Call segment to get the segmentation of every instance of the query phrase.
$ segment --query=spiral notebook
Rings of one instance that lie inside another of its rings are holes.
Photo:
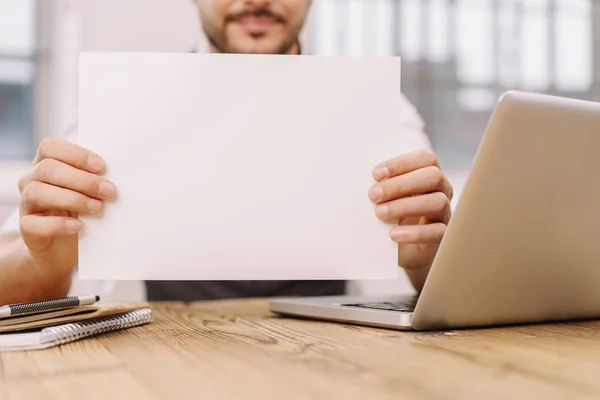
[[[33,350],[48,348],[109,332],[126,329],[151,322],[152,313],[150,308],[143,308],[131,309],[127,312],[115,313],[116,308],[111,308],[109,312],[102,310],[96,310],[96,315],[105,315],[97,317],[85,317],[79,316],[78,322],[56,324],[61,320],[68,320],[74,316],[55,319],[52,323],[40,321],[28,322],[26,331],[19,333],[6,333],[0,334],[0,351]],[[28,329],[39,328],[43,324],[47,325],[40,330],[32,332]],[[12,331],[24,329],[22,324],[15,330],[13,325]]]

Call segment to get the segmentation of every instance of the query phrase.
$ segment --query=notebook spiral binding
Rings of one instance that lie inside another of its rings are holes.
[[[145,324],[151,322],[152,315],[150,308],[145,308],[121,314],[113,315],[80,322],[45,328],[41,332],[41,343],[48,344],[58,345],[97,335],[104,333],[128,328]]]

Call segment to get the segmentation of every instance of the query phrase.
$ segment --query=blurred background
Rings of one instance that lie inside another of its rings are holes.
[[[414,103],[426,122],[426,129],[445,169],[459,192],[471,164],[491,112],[499,95],[507,89],[519,89],[593,100],[599,97],[600,45],[600,2],[593,0],[315,0],[303,37],[305,50],[311,54],[402,56],[402,91]],[[17,178],[25,172],[40,140],[47,136],[59,136],[71,128],[77,118],[77,59],[79,50],[187,52],[193,47],[200,33],[197,12],[191,0],[0,0],[0,224],[18,202]]]

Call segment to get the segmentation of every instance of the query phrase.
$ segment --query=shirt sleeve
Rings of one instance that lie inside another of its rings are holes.
[[[15,209],[8,218],[0,228],[0,234],[9,233],[15,233],[19,232],[19,214],[18,209]]]
[[[401,95],[400,104],[401,122],[400,137],[401,141],[400,152],[398,155],[422,149],[432,149],[431,141],[425,132],[425,123],[415,108],[407,98],[403,95]]]

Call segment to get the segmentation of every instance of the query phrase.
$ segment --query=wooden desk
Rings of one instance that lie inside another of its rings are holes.
[[[2,353],[0,367],[2,396],[11,399],[73,399],[192,398],[196,399],[249,398],[399,399],[410,398],[438,399],[547,398],[600,398],[600,322],[594,322],[446,332],[414,333],[275,317],[267,312],[266,301],[253,300],[186,304],[176,303],[153,304],[155,320],[152,324],[77,342],[53,349],[26,353]]]

